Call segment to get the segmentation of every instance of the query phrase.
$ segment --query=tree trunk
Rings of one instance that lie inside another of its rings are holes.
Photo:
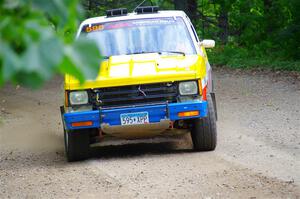
[[[197,14],[198,16],[198,12],[197,8],[198,8],[197,0],[187,0],[188,11],[187,13],[188,15],[194,23],[195,23],[198,17]]]
[[[271,8],[272,4],[272,0],[264,0],[264,4],[265,10],[269,10]]]
[[[275,24],[272,24],[273,18],[272,20],[271,12],[272,4],[272,0],[264,0],[264,15],[266,23],[265,24],[265,33],[268,34],[272,32],[273,30],[273,25]]]
[[[188,7],[187,2],[187,0],[174,0],[174,5],[176,10],[180,10],[187,11]]]
[[[229,30],[228,13],[227,9],[225,9],[225,6],[221,6],[221,12],[218,18],[218,26],[220,29],[219,37],[220,37],[222,44],[226,44],[228,41]]]
[[[197,9],[198,7],[197,0],[174,0],[174,5],[176,10],[181,10],[185,12],[194,23],[198,17],[198,13]]]

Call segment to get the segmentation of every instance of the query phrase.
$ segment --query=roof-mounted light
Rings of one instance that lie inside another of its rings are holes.
[[[125,8],[121,8],[117,9],[113,9],[109,10],[106,11],[107,17],[112,17],[123,16],[128,14],[128,10]]]
[[[159,9],[159,7],[157,6],[146,6],[144,7],[137,7],[135,10],[137,14],[144,14],[157,13]]]

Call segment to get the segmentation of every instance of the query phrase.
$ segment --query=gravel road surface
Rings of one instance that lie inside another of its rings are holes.
[[[188,135],[177,141],[157,139],[132,143],[122,143],[112,146],[100,146],[93,148],[91,160],[75,163],[67,163],[64,156],[62,125],[60,121],[59,108],[63,101],[62,87],[62,79],[57,77],[47,84],[43,90],[33,91],[19,87],[8,85],[0,90],[0,198],[208,198],[300,198],[300,74],[294,73],[276,73],[267,71],[246,71],[223,69],[215,69],[215,87],[217,94],[219,119],[218,124],[218,145],[216,151],[195,153],[191,151],[192,145],[191,140]]]

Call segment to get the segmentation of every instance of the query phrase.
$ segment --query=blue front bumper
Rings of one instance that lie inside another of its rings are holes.
[[[101,124],[109,124],[110,126],[114,126],[121,125],[120,115],[127,113],[144,112],[148,112],[149,116],[149,123],[155,123],[159,122],[163,119],[169,119],[172,121],[189,119],[207,117],[207,101],[201,101],[199,102],[195,102],[175,103],[156,105],[150,105],[134,107],[124,108],[117,108],[98,110],[78,112],[67,113],[63,114],[66,129],[70,130],[88,128],[100,128]],[[200,115],[191,117],[178,117],[178,113],[187,111],[199,111]],[[71,123],[82,122],[86,121],[92,121],[92,125],[83,127],[73,127]]]

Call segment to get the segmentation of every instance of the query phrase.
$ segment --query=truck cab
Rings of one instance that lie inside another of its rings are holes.
[[[183,11],[159,11],[157,7],[139,7],[132,13],[128,13],[126,9],[116,9],[107,11],[107,16],[92,18],[83,21],[79,28],[77,37],[86,37],[94,41],[99,47],[100,51],[104,58],[100,64],[98,77],[93,80],[88,80],[83,84],[70,75],[66,75],[64,84],[65,94],[65,104],[61,107],[61,111],[64,128],[64,134],[66,154],[68,161],[74,161],[83,160],[89,157],[90,145],[99,142],[104,142],[110,138],[127,139],[142,139],[160,136],[170,136],[187,133],[191,134],[194,150],[199,151],[210,151],[215,149],[217,138],[216,121],[217,117],[211,70],[205,48],[212,48],[215,44],[213,40],[199,40],[195,30],[188,16]]]

